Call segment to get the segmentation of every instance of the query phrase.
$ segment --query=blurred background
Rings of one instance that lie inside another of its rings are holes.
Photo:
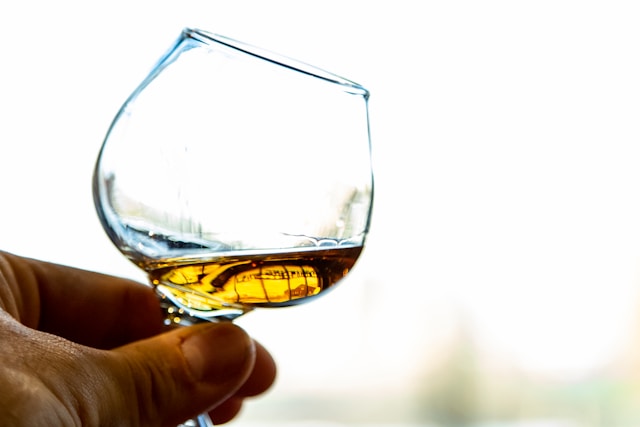
[[[349,1],[240,0],[234,1],[26,1],[1,3],[0,12],[1,65],[0,70],[0,248],[19,254],[145,281],[145,277],[116,250],[102,230],[93,207],[90,183],[93,165],[107,128],[121,104],[185,26],[200,27],[292,56],[361,83],[371,91],[370,112],[377,196],[369,245],[351,275],[336,290],[313,304],[288,309],[254,312],[238,322],[272,351],[280,368],[277,384],[265,397],[249,402],[233,426],[334,426],[611,427],[640,425],[640,27],[640,4],[621,1]]]

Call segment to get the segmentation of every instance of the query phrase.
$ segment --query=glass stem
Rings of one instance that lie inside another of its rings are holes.
[[[197,418],[190,420],[189,420],[184,423],[176,427],[214,427],[214,425],[207,413],[203,414],[200,414]]]

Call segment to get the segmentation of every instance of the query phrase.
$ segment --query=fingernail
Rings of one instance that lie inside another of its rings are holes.
[[[230,323],[213,323],[201,326],[200,330],[189,336],[182,344],[183,354],[195,378],[201,381],[214,382],[220,382],[235,378],[239,375],[247,373],[255,356],[255,350],[253,340],[240,328]]]

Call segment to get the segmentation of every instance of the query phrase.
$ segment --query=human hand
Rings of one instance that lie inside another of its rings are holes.
[[[230,323],[211,323],[176,329],[162,333],[162,316],[152,288],[127,280],[16,256],[0,251],[0,420],[0,426],[174,426],[207,410],[215,424],[225,423],[237,414],[245,397],[257,395],[269,388],[275,377],[275,364],[267,351],[238,327]]]

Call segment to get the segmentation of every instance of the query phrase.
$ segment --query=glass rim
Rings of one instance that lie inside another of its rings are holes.
[[[192,39],[209,46],[215,43],[225,46],[232,49],[292,70],[304,74],[332,83],[337,84],[343,87],[350,93],[362,96],[367,100],[369,96],[369,91],[361,85],[355,82],[323,69],[281,54],[252,45],[238,40],[200,29],[187,27],[183,31],[183,37]]]

